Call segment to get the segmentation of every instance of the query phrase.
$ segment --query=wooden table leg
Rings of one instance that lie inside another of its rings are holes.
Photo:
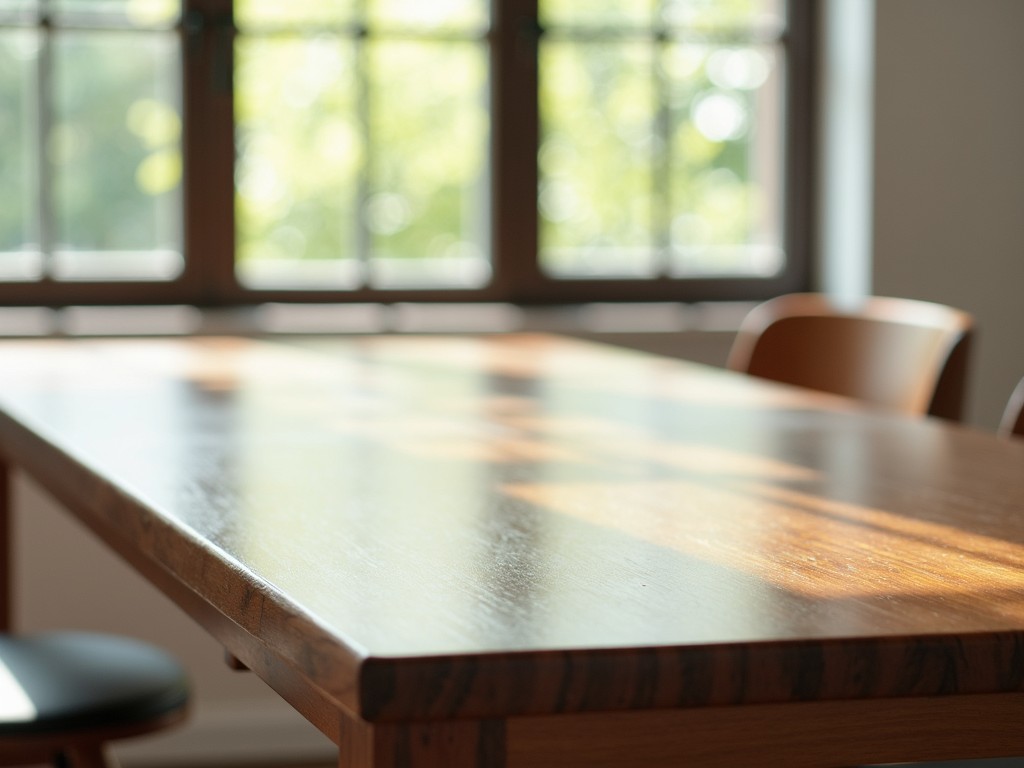
[[[0,632],[9,631],[12,627],[13,602],[12,598],[13,584],[13,575],[12,556],[13,538],[11,528],[11,498],[10,466],[0,459]]]
[[[505,723],[499,720],[479,721],[455,721],[402,724],[387,723],[375,724],[343,716],[340,744],[339,768],[503,768],[505,764]]]

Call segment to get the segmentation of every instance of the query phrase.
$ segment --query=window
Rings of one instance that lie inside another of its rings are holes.
[[[156,2],[94,3],[54,0],[46,6],[14,0],[0,5],[0,104],[0,280],[27,286],[47,281],[69,284],[115,280],[172,281],[182,272],[180,46],[173,26],[175,6]]]
[[[298,288],[469,289],[485,287],[490,277],[488,250],[488,13],[483,0],[389,1],[370,3],[273,3],[245,0],[236,5],[235,94],[238,156],[236,202],[238,275],[243,285],[253,288],[294,287]]]
[[[799,0],[226,0],[0,0],[0,301],[7,303],[187,302],[205,305],[273,300],[475,300],[540,301],[754,298],[802,286],[808,266],[810,1]]]

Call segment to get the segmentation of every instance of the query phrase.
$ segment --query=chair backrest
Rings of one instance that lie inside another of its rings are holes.
[[[970,314],[943,305],[906,299],[867,297],[854,309],[842,308],[822,294],[790,294],[766,301],[753,309],[742,323],[727,364],[730,369],[773,380],[855,398],[912,415],[934,415],[958,421],[961,417],[965,390],[968,348],[974,324]]]
[[[1018,384],[1011,395],[999,426],[999,434],[1006,436],[1019,436],[1024,437],[1024,378]]]

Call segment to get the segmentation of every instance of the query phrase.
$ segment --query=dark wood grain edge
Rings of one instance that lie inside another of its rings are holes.
[[[62,505],[234,655],[280,693],[330,737],[337,739],[339,709],[355,710],[358,706],[357,682],[362,656],[328,633],[266,584],[259,583],[249,572],[212,550],[211,546],[100,477],[85,464],[55,446],[6,413],[0,411],[0,462],[24,470]]]
[[[523,653],[419,659],[369,658],[363,664],[360,682],[360,713],[371,721],[392,721],[421,718],[479,718],[541,714],[742,705],[786,702],[900,698],[1024,691],[1024,632],[995,632],[964,636],[940,635],[918,638],[891,637],[866,640],[831,640],[760,643],[755,645],[701,646]]]

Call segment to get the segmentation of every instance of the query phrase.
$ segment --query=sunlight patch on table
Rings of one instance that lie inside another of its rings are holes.
[[[902,513],[821,498],[812,494],[751,482],[731,484],[673,479],[623,482],[556,482],[508,484],[501,489],[506,496],[708,562],[751,575],[789,593],[819,600],[894,599],[909,598],[934,601],[936,611],[966,606],[977,593],[977,584],[1012,595],[1024,592],[1024,549],[1022,545]],[[1024,605],[1006,603],[1000,610],[1024,616]]]

